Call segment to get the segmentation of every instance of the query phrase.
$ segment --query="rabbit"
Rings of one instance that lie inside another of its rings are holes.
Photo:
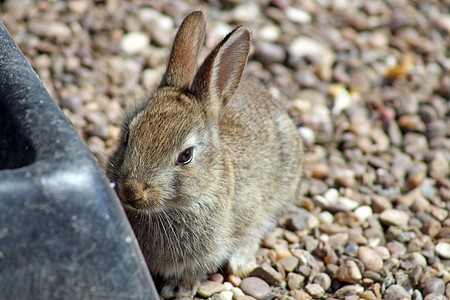
[[[163,281],[158,293],[164,298],[181,297],[193,297],[205,275],[224,267],[232,274],[246,276],[255,266],[255,254],[264,235],[288,207],[295,206],[302,175],[303,145],[296,126],[263,86],[251,79],[242,79],[249,55],[252,31],[246,26],[235,27],[208,55],[201,66],[197,68],[197,61],[205,39],[206,16],[200,9],[191,13],[185,18],[176,34],[170,54],[167,68],[158,87],[147,102],[126,120],[119,145],[111,157],[106,173],[113,183],[138,240],[151,273]]]

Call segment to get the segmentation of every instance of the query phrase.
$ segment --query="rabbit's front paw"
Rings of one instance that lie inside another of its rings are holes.
[[[255,259],[255,254],[260,246],[256,243],[253,243],[241,248],[237,249],[232,255],[228,261],[228,269],[232,274],[237,275],[241,277],[246,276],[257,266]]]
[[[160,294],[163,298],[167,299],[178,298],[193,298],[197,291],[200,284],[200,279],[184,280],[171,280],[166,280],[162,288],[161,289]]]

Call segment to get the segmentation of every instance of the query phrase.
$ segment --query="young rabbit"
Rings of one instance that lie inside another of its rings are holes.
[[[274,223],[277,217],[291,205],[295,203],[301,178],[302,142],[294,124],[263,87],[252,80],[240,81],[248,58],[252,34],[247,26],[238,27],[228,34],[197,70],[197,60],[204,41],[205,29],[205,14],[201,11],[194,11],[185,18],[177,33],[171,50],[168,66],[160,85],[142,109],[126,121],[120,144],[112,157],[107,172],[113,182],[135,232],[152,274],[164,280],[160,292],[163,297],[193,297],[203,276],[226,265],[231,273],[244,276],[256,265],[254,256],[263,235]]]

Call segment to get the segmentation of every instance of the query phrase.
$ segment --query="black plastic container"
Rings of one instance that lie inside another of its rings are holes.
[[[0,21],[0,299],[158,299],[157,293],[134,234],[122,208],[106,177],[82,140],[45,89],[2,23]]]

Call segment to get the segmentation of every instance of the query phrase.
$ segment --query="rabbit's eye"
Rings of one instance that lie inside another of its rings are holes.
[[[184,165],[189,163],[192,159],[193,151],[193,147],[191,147],[184,150],[184,151],[179,154],[177,161],[177,165]]]

